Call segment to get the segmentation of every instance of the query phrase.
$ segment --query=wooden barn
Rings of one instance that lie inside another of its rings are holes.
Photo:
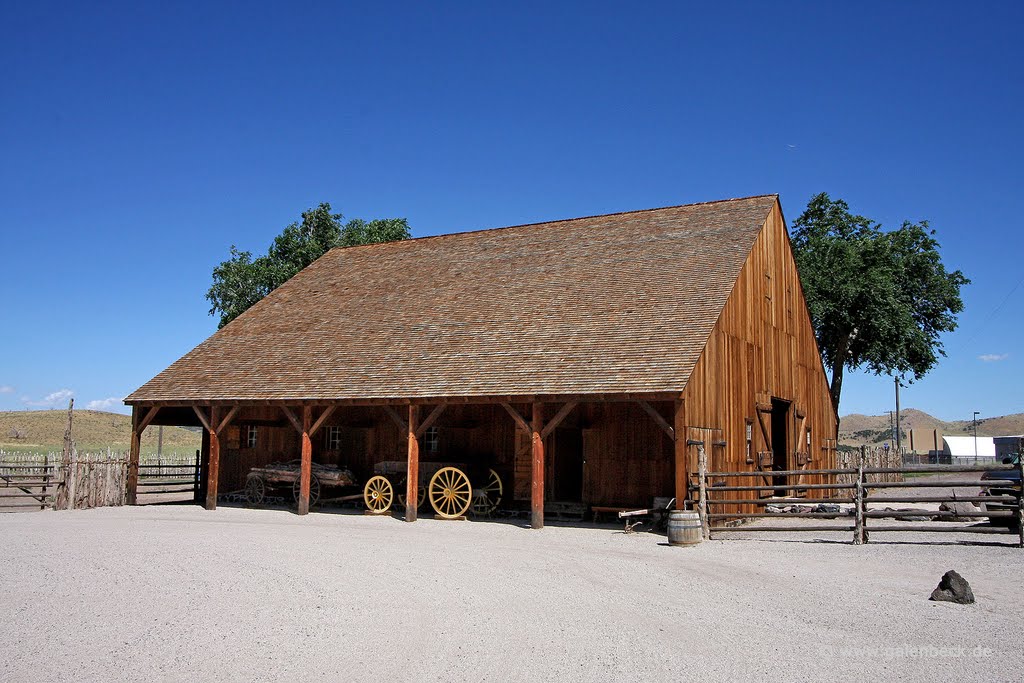
[[[273,462],[299,460],[295,490],[300,514],[307,512],[318,467],[344,466],[361,486],[378,476],[376,495],[414,520],[425,496],[458,514],[470,488],[486,489],[495,506],[531,511],[533,527],[543,526],[545,506],[646,507],[656,496],[686,500],[696,461],[695,443],[705,443],[713,471],[787,470],[833,468],[837,424],[777,195],[770,195],[334,249],[128,396],[134,419],[128,500],[134,501],[140,436],[149,424],[202,425],[205,501],[214,510],[219,493],[244,489],[251,469]]]

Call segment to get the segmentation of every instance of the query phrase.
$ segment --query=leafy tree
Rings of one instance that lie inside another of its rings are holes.
[[[831,374],[830,394],[834,408],[838,414],[844,371],[864,367],[876,374],[911,375],[915,381],[929,371],[945,353],[940,335],[957,327],[957,314],[964,310],[959,289],[970,282],[959,270],[948,273],[941,260],[938,243],[926,220],[919,223],[905,221],[900,228],[888,232],[871,220],[851,213],[846,202],[823,193],[812,198],[803,214],[793,224],[792,245],[823,361]]]
[[[295,222],[286,227],[274,240],[267,254],[254,258],[251,252],[239,250],[234,244],[230,250],[231,257],[213,269],[213,283],[205,297],[211,302],[210,315],[220,314],[219,327],[223,327],[264,297],[335,246],[350,246],[408,239],[411,235],[407,221],[403,219],[377,219],[369,221],[354,219],[343,225],[343,215],[331,213],[330,203],[322,203],[317,207],[303,212],[301,223]]]

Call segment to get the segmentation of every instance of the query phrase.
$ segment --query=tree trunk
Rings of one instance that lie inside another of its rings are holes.
[[[837,417],[837,427],[838,423],[839,409],[844,371],[850,344],[850,335],[848,334],[839,340],[838,346],[832,359],[830,393],[834,411]]]

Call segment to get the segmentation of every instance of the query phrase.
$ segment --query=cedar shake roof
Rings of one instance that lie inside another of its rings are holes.
[[[174,402],[422,398],[666,392],[682,392],[777,196],[764,196],[607,215],[331,250],[126,398],[126,403]]]

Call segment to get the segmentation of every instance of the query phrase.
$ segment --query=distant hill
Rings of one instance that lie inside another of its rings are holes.
[[[888,413],[882,415],[870,416],[859,414],[852,414],[841,418],[839,436],[840,447],[854,448],[863,445],[880,445],[890,440],[891,434],[890,417]],[[908,432],[912,429],[932,430],[937,429],[945,436],[973,435],[973,424],[971,420],[963,420],[947,422],[916,409],[903,409],[901,413],[900,424],[903,441],[909,446]],[[979,417],[977,424],[977,436],[998,436],[1024,434],[1024,412],[996,417]]]
[[[0,412],[0,449],[13,451],[20,450],[61,450],[67,418],[66,410]],[[79,450],[94,450],[110,448],[122,450],[129,448],[131,426],[131,416],[114,413],[86,410],[75,410],[73,420],[73,437]],[[192,452],[201,447],[201,432],[177,427],[163,427],[163,452]],[[157,451],[158,427],[151,426],[144,431],[142,446],[144,453]],[[12,429],[24,433],[24,438],[12,439]]]

